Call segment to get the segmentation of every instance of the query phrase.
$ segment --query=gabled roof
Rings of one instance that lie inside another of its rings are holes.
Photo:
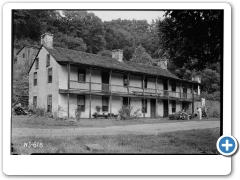
[[[113,58],[94,54],[63,48],[57,47],[52,48],[48,48],[44,46],[48,51],[55,59],[58,63],[67,62],[77,63],[85,65],[96,66],[104,68],[108,68],[117,70],[121,70],[130,72],[146,74],[157,76],[163,76],[181,80],[173,74],[167,70],[163,69],[159,67],[147,65],[144,64],[127,61],[120,62],[117,60]]]

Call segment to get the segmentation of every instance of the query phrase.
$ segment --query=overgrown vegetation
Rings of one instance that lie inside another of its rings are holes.
[[[119,111],[120,120],[125,120],[138,119],[141,115],[141,113],[139,113],[140,109],[139,109],[134,112],[131,111],[133,111],[133,107],[122,105]]]

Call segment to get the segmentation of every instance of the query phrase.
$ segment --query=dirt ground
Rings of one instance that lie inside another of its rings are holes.
[[[220,121],[190,121],[186,122],[167,123],[147,124],[130,125],[124,126],[113,126],[96,128],[90,127],[89,128],[83,127],[85,128],[79,127],[74,128],[54,129],[50,129],[28,128],[13,128],[12,131],[12,136],[18,136],[16,137],[23,136],[30,136],[43,137],[66,136],[91,135],[105,135],[128,134],[135,134],[139,135],[148,134],[155,135],[162,132],[169,132],[185,130],[215,128],[220,127]]]

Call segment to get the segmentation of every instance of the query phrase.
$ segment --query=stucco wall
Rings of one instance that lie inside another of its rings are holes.
[[[33,105],[33,96],[37,96],[37,106],[40,107],[47,109],[47,97],[48,95],[52,95],[52,112],[58,112],[58,91],[59,87],[58,64],[51,55],[50,58],[50,66],[46,68],[46,54],[48,54],[47,50],[43,47],[39,54],[38,53],[39,61],[39,68],[35,69],[35,61],[29,73],[29,105]],[[48,68],[52,68],[52,83],[48,83]],[[37,72],[37,86],[33,86],[33,78],[34,72]]]
[[[68,104],[68,95],[66,94],[59,94],[59,105],[61,106],[61,110],[59,114],[61,116],[67,116]],[[75,94],[70,94],[69,99],[69,103],[70,117],[75,117],[75,111],[77,107],[77,95]],[[96,112],[95,107],[99,105],[100,106],[102,107],[102,97],[100,96],[91,95],[91,115],[95,112]],[[117,114],[121,107],[122,103],[122,98],[120,97],[112,97],[112,113]],[[86,94],[85,99],[85,110],[81,115],[82,118],[89,118],[89,114],[90,108],[89,109],[90,103],[90,96]],[[109,101],[109,105],[108,112],[103,112],[106,113],[110,113],[110,99]],[[101,112],[102,114],[102,109]]]

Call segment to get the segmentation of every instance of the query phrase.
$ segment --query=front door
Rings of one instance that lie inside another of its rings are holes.
[[[163,100],[163,108],[164,110],[163,117],[168,117],[168,100]]]
[[[109,73],[107,72],[102,72],[102,91],[105,92],[109,92]]]
[[[155,99],[151,99],[151,118],[156,118],[156,100]]]

